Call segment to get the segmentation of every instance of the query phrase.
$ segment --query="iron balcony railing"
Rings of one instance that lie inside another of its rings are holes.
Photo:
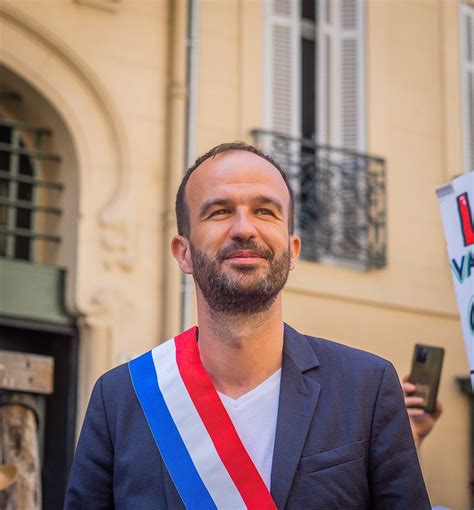
[[[333,263],[361,269],[383,268],[386,264],[386,207],[385,184],[385,163],[384,159],[353,151],[317,144],[311,140],[288,136],[280,133],[255,128],[251,132],[255,145],[274,158],[282,167],[288,176],[295,195],[295,227],[302,240],[302,259]]]

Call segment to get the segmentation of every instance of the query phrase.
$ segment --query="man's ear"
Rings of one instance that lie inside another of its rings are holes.
[[[299,257],[301,249],[301,241],[300,237],[296,235],[292,235],[290,238],[290,245],[289,243],[290,251],[290,270],[293,270],[296,266],[297,261]]]
[[[186,274],[192,274],[193,270],[191,256],[189,240],[185,237],[180,235],[175,235],[171,242],[171,249],[174,257],[178,263],[181,270]]]

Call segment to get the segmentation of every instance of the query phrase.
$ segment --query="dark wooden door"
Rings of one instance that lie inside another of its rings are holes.
[[[0,349],[53,356],[55,362],[54,379],[54,391],[52,395],[45,396],[46,402],[43,429],[45,438],[41,438],[43,455],[42,475],[43,489],[43,509],[48,510],[62,509],[67,480],[74,452],[77,384],[78,352],[78,338],[77,331],[74,327],[60,326],[43,323],[8,319],[0,317]]]

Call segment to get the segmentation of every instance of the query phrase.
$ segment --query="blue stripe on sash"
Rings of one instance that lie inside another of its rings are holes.
[[[172,418],[159,387],[152,354],[149,352],[129,362],[129,369],[135,391],[164,462],[186,507],[190,509],[209,510],[217,508],[195,467],[193,462]]]

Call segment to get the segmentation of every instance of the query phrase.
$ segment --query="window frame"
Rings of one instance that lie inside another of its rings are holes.
[[[62,237],[46,232],[38,232],[38,224],[48,224],[38,220],[38,214],[60,217],[62,213],[62,209],[48,203],[40,204],[40,195],[39,188],[45,189],[47,199],[51,190],[59,193],[63,192],[63,184],[42,178],[43,162],[50,161],[54,164],[60,163],[60,157],[44,150],[44,140],[52,134],[50,130],[43,128],[37,128],[31,125],[13,121],[0,114],[0,124],[6,129],[10,129],[10,143],[0,143],[0,150],[7,154],[8,168],[0,168],[2,172],[0,179],[6,183],[7,194],[1,197],[0,207],[6,212],[7,221],[6,225],[2,225],[0,234],[6,241],[6,247],[5,252],[0,254],[1,259],[18,260],[33,263],[37,261],[37,242],[60,244]],[[30,219],[28,227],[18,226],[18,214],[19,210],[29,211]],[[22,157],[27,157],[31,171],[31,176],[20,172]],[[27,201],[19,196],[22,185],[30,186],[31,197]],[[26,242],[25,256],[19,255],[18,243],[20,239]]]

